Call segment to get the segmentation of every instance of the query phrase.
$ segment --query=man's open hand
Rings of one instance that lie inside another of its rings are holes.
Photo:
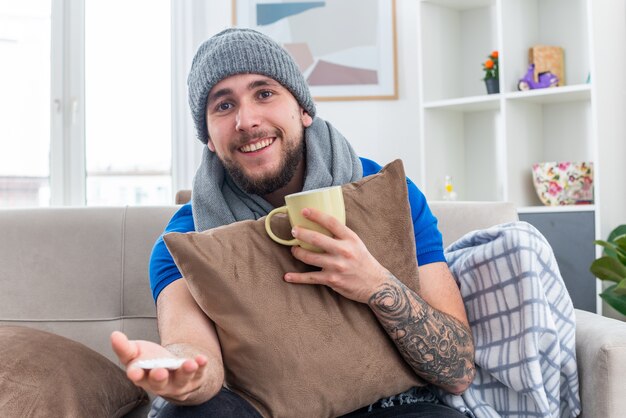
[[[376,290],[388,277],[388,272],[370,253],[360,238],[350,229],[333,217],[315,209],[306,209],[302,211],[303,216],[325,228],[332,233],[332,238],[318,232],[298,227],[293,228],[292,233],[297,239],[322,249],[324,253],[312,252],[296,246],[292,247],[292,254],[299,260],[307,264],[320,267],[321,271],[299,273],[291,272],[285,274],[285,280],[292,283],[313,284],[319,284],[326,285],[345,297],[358,302],[367,303],[370,297]]]
[[[207,356],[199,355],[192,359],[187,359],[178,370],[170,370],[163,368],[158,368],[147,370],[134,366],[135,362],[142,360],[148,360],[158,358],[177,358],[172,353],[162,346],[152,342],[137,340],[128,340],[127,335],[115,330],[111,335],[111,341],[112,347],[122,364],[126,366],[127,377],[136,385],[146,390],[170,400],[183,402],[194,392],[200,388],[204,371],[208,362]]]

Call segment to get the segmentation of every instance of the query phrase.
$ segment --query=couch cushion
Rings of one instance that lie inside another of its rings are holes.
[[[116,365],[99,354],[81,344],[51,333],[20,326],[0,326],[0,417],[121,417],[139,405],[147,402],[147,394],[129,381],[123,371]]]
[[[373,402],[382,397],[393,395],[422,383],[404,361],[367,306],[344,298],[325,286],[288,284],[283,280],[284,272],[306,271],[312,268],[293,258],[289,247],[276,244],[267,235],[264,227],[265,217],[255,221],[244,221],[200,233],[172,233],[165,236],[165,242],[186,279],[191,292],[206,314],[215,322],[222,349],[228,386],[252,403],[265,416],[338,416]],[[357,233],[374,256],[410,288],[416,289],[418,276],[414,239],[402,162],[396,161],[377,174],[343,187],[347,225]],[[286,217],[275,216],[276,231],[281,225],[286,237],[290,228]]]

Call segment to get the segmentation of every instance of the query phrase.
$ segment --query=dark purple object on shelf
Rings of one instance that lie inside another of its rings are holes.
[[[559,80],[557,76],[553,73],[549,72],[540,73],[538,77],[538,82],[534,82],[534,74],[535,66],[534,64],[530,64],[526,74],[523,78],[519,80],[518,85],[518,89],[522,91],[544,88],[553,87],[557,86]]]

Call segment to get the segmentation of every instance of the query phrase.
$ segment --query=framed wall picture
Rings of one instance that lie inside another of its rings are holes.
[[[344,100],[397,99],[397,75],[395,9],[395,0],[336,0],[314,1],[290,0],[233,0],[233,26],[251,28],[268,35],[281,44],[295,59],[309,85],[315,100]]]

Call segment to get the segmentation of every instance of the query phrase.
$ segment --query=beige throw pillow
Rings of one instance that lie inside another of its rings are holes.
[[[367,305],[348,300],[326,286],[289,284],[282,279],[285,272],[301,272],[313,269],[293,258],[288,247],[277,244],[268,237],[264,228],[265,217],[255,221],[244,221],[198,233],[170,233],[165,236],[165,241],[198,304],[216,325],[222,349],[228,387],[249,401],[266,417],[331,417],[344,414],[422,383],[405,362]],[[404,171],[401,161],[394,161],[379,173],[343,187],[346,210],[347,226],[356,232],[376,259],[409,287],[416,289],[418,276],[413,231]],[[283,236],[288,237],[290,229],[287,218],[277,216],[275,230],[283,229]]]
[[[144,391],[133,384],[119,367],[98,353],[81,344],[58,335],[22,326],[0,326],[0,417],[121,417],[140,405],[148,402],[148,396]]]

